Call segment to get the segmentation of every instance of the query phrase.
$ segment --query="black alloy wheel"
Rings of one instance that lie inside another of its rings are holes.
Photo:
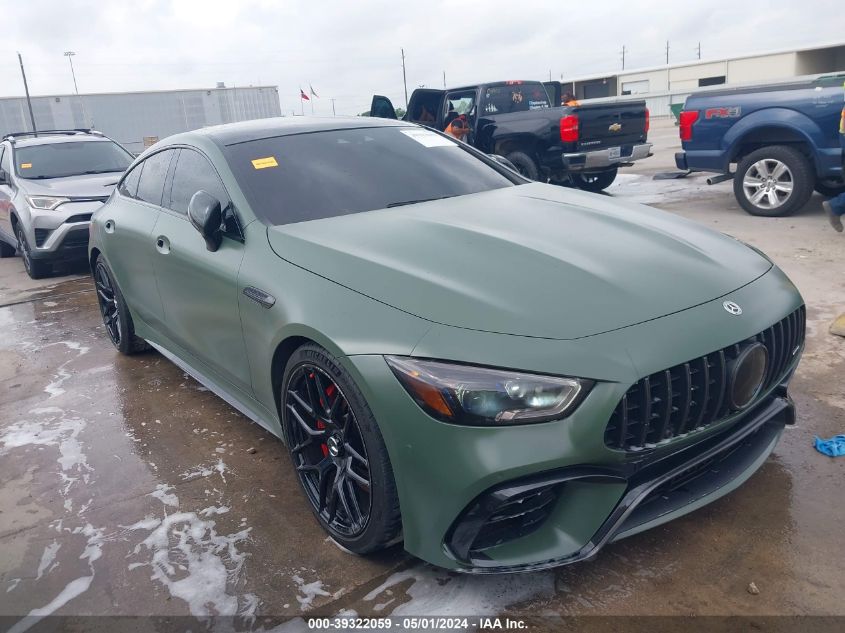
[[[117,299],[111,279],[103,261],[98,261],[95,270],[95,284],[98,304],[100,309],[104,325],[113,344],[120,349],[124,329],[121,323],[120,313]]]
[[[322,368],[306,363],[296,367],[287,381],[284,405],[285,432],[296,472],[312,506],[331,534],[344,540],[357,538],[367,528],[373,504],[370,466],[362,432],[352,408],[338,385]]]

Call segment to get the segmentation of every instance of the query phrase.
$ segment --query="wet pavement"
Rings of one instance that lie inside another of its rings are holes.
[[[324,536],[298,488],[284,446],[154,352],[130,358],[120,356],[106,339],[89,281],[82,274],[30,282],[17,258],[0,262],[0,615],[242,615],[247,624],[261,628],[263,615],[299,617],[355,612],[361,615],[446,614],[581,615],[844,614],[845,504],[840,503],[845,460],[823,457],[812,448],[812,438],[845,432],[843,381],[845,340],[827,333],[828,324],[845,308],[845,238],[828,229],[817,196],[797,217],[777,219],[752,218],[739,209],[728,183],[707,188],[701,175],[684,180],[652,181],[653,172],[671,168],[675,129],[658,121],[651,136],[661,145],[651,166],[625,171],[610,193],[672,210],[765,249],[797,284],[808,304],[808,347],[790,390],[799,407],[799,427],[789,430],[763,468],[736,492],[686,517],[605,548],[595,560],[547,572],[497,577],[460,576],[427,566],[403,553],[401,546],[367,559],[346,554]],[[752,581],[760,589],[757,596],[746,591]]]

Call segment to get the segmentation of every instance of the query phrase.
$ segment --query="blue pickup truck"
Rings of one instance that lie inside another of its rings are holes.
[[[839,137],[840,118],[843,107],[845,75],[834,75],[803,82],[757,87],[703,91],[689,96],[679,117],[679,130],[683,151],[674,155],[678,168],[724,174],[718,181],[733,178],[734,193],[740,205],[750,214],[770,217],[789,215],[803,206],[815,190],[829,197],[845,190],[842,149]]]

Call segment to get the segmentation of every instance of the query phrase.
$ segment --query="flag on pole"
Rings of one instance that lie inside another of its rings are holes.
[[[300,96],[301,100],[310,100],[309,96],[300,88]]]
[[[319,98],[317,94],[314,90],[312,85],[309,83],[310,94],[315,97]]]

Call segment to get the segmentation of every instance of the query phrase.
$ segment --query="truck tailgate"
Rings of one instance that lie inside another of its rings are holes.
[[[646,110],[645,101],[591,104],[578,106],[571,109],[571,113],[579,115],[579,139],[577,147],[578,151],[588,151],[603,148],[639,144],[647,140],[646,123]]]

